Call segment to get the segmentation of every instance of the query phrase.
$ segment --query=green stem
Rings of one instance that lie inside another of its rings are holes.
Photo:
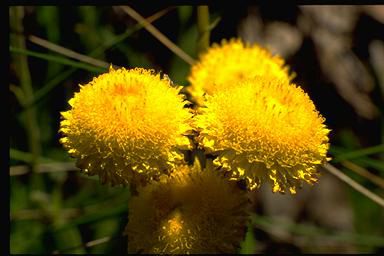
[[[338,162],[343,160],[357,158],[367,155],[379,153],[383,153],[384,151],[384,144],[382,144],[380,145],[374,146],[366,148],[348,152],[342,153],[335,155],[334,162]]]
[[[31,56],[43,59],[49,61],[63,64],[68,65],[75,67],[84,69],[85,70],[97,73],[101,73],[107,71],[107,69],[94,66],[81,62],[70,60],[70,59],[59,56],[31,51],[11,46],[9,48],[10,52],[25,55]]]
[[[27,124],[26,130],[28,139],[28,143],[29,149],[32,155],[31,167],[33,172],[37,172],[37,162],[41,151],[40,138],[40,133],[37,120],[36,108],[33,106],[25,106],[26,110],[26,126]],[[18,66],[17,71],[19,72],[20,84],[22,90],[25,97],[25,101],[27,102],[33,98],[33,91],[27,57],[24,55],[16,55],[15,57],[16,61],[15,62]],[[23,32],[23,27],[22,20],[23,22],[24,10],[22,6],[11,8],[11,25],[14,26],[16,31]],[[18,48],[22,49],[26,49],[26,44],[24,38],[15,36],[14,38],[14,43]]]
[[[197,25],[199,34],[198,45],[198,53],[200,54],[206,51],[208,48],[210,44],[210,28],[209,15],[209,11],[208,6],[198,6],[197,9]]]

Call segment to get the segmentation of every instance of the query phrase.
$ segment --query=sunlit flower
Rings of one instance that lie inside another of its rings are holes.
[[[80,87],[80,92],[76,93],[69,103],[72,108],[68,111],[61,113],[64,118],[61,122],[60,130],[64,136],[61,141],[70,154],[77,158],[77,165],[89,175],[99,175],[103,183],[108,182],[115,184],[143,184],[153,179],[157,179],[161,174],[166,173],[176,164],[184,160],[179,149],[191,148],[191,143],[185,135],[189,133],[191,129],[190,124],[191,112],[183,107],[186,103],[183,96],[179,94],[181,88],[171,86],[171,82],[166,75],[162,78],[151,70],[137,69],[127,70],[123,68],[116,70],[111,68],[109,72],[96,77],[88,84]]]
[[[327,160],[326,154],[329,146],[327,136],[329,131],[323,123],[325,119],[318,113],[308,95],[300,88],[284,80],[268,76],[260,76],[240,83],[235,87],[220,91],[211,96],[207,96],[206,107],[200,109],[200,113],[195,119],[195,124],[201,132],[198,139],[201,146],[209,152],[218,156],[213,163],[225,169],[232,179],[246,179],[250,190],[257,188],[264,182],[270,182],[274,192],[284,192],[288,188],[291,193],[296,193],[296,187],[301,187],[303,181],[312,184],[316,181],[318,173],[316,167]]]
[[[182,166],[175,170],[170,178],[149,185],[139,190],[139,195],[131,199],[129,207],[129,221],[125,229],[125,233],[128,238],[128,253],[174,253],[178,254],[207,253],[234,253],[245,235],[245,228],[248,215],[248,201],[244,190],[240,189],[235,183],[221,177],[217,171],[212,170],[213,163],[208,161],[208,168],[201,171],[199,166],[193,168]]]
[[[187,88],[194,100],[201,106],[204,101],[204,94],[212,95],[219,91],[228,89],[234,86],[241,80],[252,78],[258,75],[267,75],[288,80],[292,79],[294,75],[289,73],[288,67],[284,65],[284,60],[278,56],[274,56],[267,50],[255,44],[254,45],[246,44],[238,39],[233,39],[229,41],[223,40],[221,45],[215,44],[204,54],[200,58],[198,62],[192,66],[188,81],[192,84]]]

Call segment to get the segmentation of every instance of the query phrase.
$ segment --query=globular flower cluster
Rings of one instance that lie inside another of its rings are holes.
[[[69,102],[71,109],[62,113],[63,119],[60,130],[64,135],[61,141],[70,154],[77,158],[77,165],[89,175],[99,175],[103,183],[110,182],[114,185],[132,183],[143,184],[158,178],[161,174],[168,173],[171,168],[184,159],[180,149],[189,149],[192,145],[190,141],[185,135],[191,132],[190,119],[192,115],[188,109],[184,108],[186,102],[183,96],[179,94],[181,87],[171,87],[171,82],[166,76],[162,78],[153,71],[138,68],[129,70],[122,68],[115,71],[112,67],[109,72],[101,75],[80,89]]]
[[[324,119],[316,110],[312,102],[302,89],[285,80],[274,77],[259,76],[240,83],[235,87],[208,96],[200,115],[196,116],[196,125],[200,131],[198,139],[202,147],[211,153],[219,155],[215,161],[216,165],[229,172],[232,179],[246,179],[250,189],[255,189],[265,182],[271,182],[274,192],[284,192],[288,188],[291,193],[296,193],[296,188],[301,186],[302,180],[311,184],[316,181],[317,173],[316,167],[326,161],[326,155],[328,147],[328,131],[323,123]]]
[[[255,190],[265,183],[271,183],[273,192],[294,193],[305,182],[312,184],[317,181],[318,174],[317,167],[329,160],[326,155],[329,147],[327,128],[322,117],[307,94],[291,81],[293,77],[283,59],[256,45],[245,44],[236,38],[212,46],[191,69],[188,79],[191,84],[187,90],[196,104],[194,109],[185,107],[189,103],[180,93],[181,87],[174,86],[168,77],[143,69],[111,69],[81,88],[69,102],[71,109],[63,113],[60,130],[63,135],[61,142],[71,155],[77,159],[77,166],[90,175],[99,175],[103,183],[130,185],[136,193],[129,203],[129,220],[125,230],[128,240],[128,253],[234,253],[244,236],[248,213],[246,190]],[[207,168],[201,168],[197,158],[193,167],[186,164],[182,150],[193,150],[194,143],[216,159],[203,163]],[[245,189],[237,185],[244,180]]]
[[[232,39],[228,41],[224,39],[220,44],[213,44],[194,66],[192,66],[190,75],[188,77],[188,81],[192,84],[187,88],[191,94],[194,101],[200,105],[204,105],[205,95],[212,95],[218,92],[223,91],[235,87],[238,82],[250,78],[257,76],[271,76],[288,80],[294,78],[294,73],[291,73],[282,58],[278,56],[273,56],[268,50],[263,48],[256,44],[252,45],[248,43],[244,43],[239,39]]]
[[[139,190],[139,195],[130,201],[129,221],[125,230],[128,237],[128,252],[189,254],[198,253],[234,253],[245,233],[245,227],[248,215],[248,202],[244,191],[239,188],[236,183],[227,181],[213,169],[213,164],[208,162],[207,168],[202,171],[196,159],[194,167],[184,166],[178,167],[169,179],[151,184]]]

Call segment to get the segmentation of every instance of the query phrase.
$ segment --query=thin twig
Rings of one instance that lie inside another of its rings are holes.
[[[46,40],[33,35],[29,35],[28,38],[30,41],[34,43],[50,50],[61,54],[74,59],[96,66],[104,68],[109,68],[110,64],[101,60],[96,59],[76,52],[58,45]]]
[[[342,172],[330,164],[326,163],[328,164],[325,164],[324,168],[337,177],[349,185],[353,188],[372,200],[381,206],[384,207],[384,199],[373,193],[353,180]]]
[[[341,163],[344,167],[345,167],[364,177],[369,180],[373,183],[379,186],[384,189],[384,179],[383,179],[378,176],[373,174],[364,168],[351,162],[347,160],[341,161]]]
[[[123,236],[117,236],[115,237],[109,236],[102,238],[87,242],[87,243],[69,248],[66,248],[59,251],[60,250],[56,250],[51,253],[54,254],[59,254],[65,251],[66,252],[81,248],[89,248],[111,241],[118,240],[124,238]]]
[[[191,65],[195,62],[195,60],[187,54],[184,51],[171,41],[163,34],[156,28],[138,13],[130,7],[128,6],[121,6],[121,9],[137,21],[144,26],[145,29],[149,32],[168,48],[178,56],[186,62]]]
[[[75,163],[69,162],[62,162],[60,163],[48,163],[38,164],[37,167],[36,173],[61,172],[62,171],[76,171],[80,170],[75,166]],[[10,167],[10,176],[15,176],[22,175],[26,174],[30,172],[30,168],[28,166],[24,165],[17,165],[19,166],[14,166]]]

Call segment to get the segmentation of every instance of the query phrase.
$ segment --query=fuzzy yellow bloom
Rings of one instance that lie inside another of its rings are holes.
[[[111,68],[109,72],[96,77],[88,84],[80,87],[80,92],[76,93],[69,103],[72,109],[61,113],[64,118],[61,122],[60,130],[64,136],[60,141],[71,155],[77,158],[77,165],[89,175],[99,175],[103,183],[110,181],[112,185],[129,183],[144,184],[152,179],[156,179],[162,174],[167,173],[176,164],[183,161],[183,156],[179,149],[191,148],[191,143],[185,135],[191,132],[190,122],[191,114],[189,110],[183,107],[186,103],[183,96],[179,94],[181,87],[171,86],[171,82],[166,76],[162,78],[152,70],[136,69],[127,70],[123,68],[116,70]]]
[[[245,191],[241,190],[235,183],[221,177],[212,169],[213,165],[211,161],[203,172],[197,164],[193,168],[186,166],[180,166],[173,172],[170,178],[149,185],[139,190],[139,195],[131,199],[129,207],[130,211],[128,217],[129,221],[125,229],[125,233],[128,237],[128,253],[172,253],[176,254],[209,253],[234,253],[244,236],[248,214],[248,202]]]
[[[204,94],[212,95],[217,92],[222,90],[226,90],[236,85],[241,80],[252,78],[258,75],[261,76],[266,75],[289,80],[295,75],[289,73],[288,67],[284,65],[284,60],[278,56],[273,56],[268,50],[256,45],[245,44],[240,39],[231,39],[230,41],[222,40],[221,45],[215,44],[204,53],[196,64],[192,66],[188,80],[191,84],[188,89],[192,96],[193,100],[197,102],[199,105],[203,105],[204,99]]]
[[[311,184],[318,180],[316,167],[327,160],[326,154],[329,147],[327,135],[329,131],[323,123],[324,119],[316,110],[314,105],[307,94],[300,88],[283,79],[267,76],[260,76],[240,83],[235,87],[218,92],[211,96],[207,96],[206,107],[200,109],[200,113],[195,119],[195,124],[200,131],[198,139],[200,145],[208,151],[218,156],[213,162],[227,171],[232,179],[246,179],[250,190],[257,188],[264,182],[270,182],[274,192],[285,192],[286,188],[292,193],[296,193],[296,187],[300,187],[303,180]]]

